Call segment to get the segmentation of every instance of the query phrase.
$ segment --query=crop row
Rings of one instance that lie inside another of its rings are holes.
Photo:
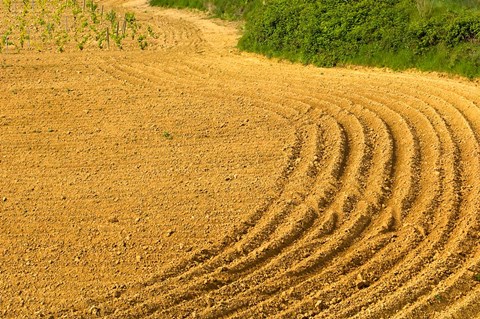
[[[74,49],[83,50],[89,47],[97,47],[101,49],[117,48],[121,49],[126,45],[134,44],[143,50],[148,46],[148,40],[156,37],[151,27],[139,23],[134,13],[127,12],[122,15],[112,9],[108,11],[91,0],[84,0],[80,2],[76,0],[24,0],[20,1],[2,0],[0,7],[0,16],[3,22],[0,26],[0,52],[10,51],[15,52],[22,50],[54,50],[62,52],[68,49]]]

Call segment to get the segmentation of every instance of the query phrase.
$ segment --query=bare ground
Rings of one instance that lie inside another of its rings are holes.
[[[149,50],[99,51],[72,53],[25,53],[0,55],[0,312],[3,318],[285,318],[480,318],[480,212],[480,92],[479,83],[432,74],[404,73],[362,69],[320,69],[270,60],[234,49],[239,33],[236,25],[208,19],[199,14],[148,7],[143,1],[103,1],[106,5],[135,11],[140,19],[154,25],[160,39]]]

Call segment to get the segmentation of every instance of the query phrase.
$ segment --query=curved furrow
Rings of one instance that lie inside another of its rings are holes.
[[[125,63],[119,63],[113,58],[105,61],[105,66],[98,67],[104,72],[108,74],[113,78],[124,84],[147,86],[159,91],[163,90],[162,86],[166,83],[187,89],[192,87],[192,82],[189,76],[184,76],[178,71],[182,68],[177,68],[170,71],[160,66],[156,67],[151,65],[141,64],[129,65]],[[292,105],[285,105],[280,97],[277,97],[271,101],[263,101],[264,96],[258,91],[258,101],[252,100],[244,96],[242,91],[236,92],[234,89],[230,88],[232,100],[241,103],[248,103],[250,107],[258,104],[257,108],[262,109],[266,109],[286,119],[292,119],[300,114],[296,107],[292,107]],[[226,95],[219,90],[219,87],[224,85],[217,81],[210,81],[209,85],[205,87],[204,78],[195,83],[202,87],[198,89],[205,97],[222,99]]]
[[[263,217],[250,232],[246,233],[244,237],[239,239],[236,245],[220,254],[199,267],[197,267],[190,272],[182,275],[182,281],[194,280],[187,285],[191,288],[180,287],[178,292],[174,289],[169,291],[165,283],[155,288],[151,289],[150,294],[157,296],[161,290],[171,295],[170,302],[174,304],[181,301],[190,298],[185,295],[185,290],[192,292],[196,290],[204,290],[206,286],[210,285],[201,277],[220,267],[246,255],[260,246],[265,241],[275,234],[278,228],[281,230],[284,224],[288,227],[289,223],[300,223],[306,225],[311,224],[312,218],[316,218],[316,214],[312,214],[312,209],[307,209],[305,214],[297,221],[293,213],[306,196],[302,192],[307,192],[316,177],[313,164],[314,157],[318,157],[318,134],[316,126],[307,126],[304,132],[298,134],[299,139],[306,139],[308,147],[304,147],[300,150],[293,164],[287,168],[286,174],[289,181],[284,188],[282,197],[276,206],[268,212]],[[171,284],[177,287],[178,283],[176,281]],[[311,159],[303,162],[303,158]],[[305,219],[311,221],[305,223]],[[157,306],[150,306],[147,308],[152,308]],[[192,298],[195,295],[191,293]]]
[[[405,218],[417,198],[420,191],[420,173],[422,170],[422,158],[433,156],[436,152],[430,148],[422,151],[418,136],[417,125],[418,122],[412,122],[410,115],[414,118],[422,118],[422,114],[417,114],[400,112],[394,108],[386,107],[392,104],[390,101],[373,97],[371,91],[364,95],[351,94],[351,98],[359,105],[363,105],[367,109],[381,117],[391,132],[394,142],[398,145],[395,153],[398,159],[395,164],[395,170],[403,177],[398,177],[392,182],[396,184],[391,189],[391,193],[397,195],[390,197],[385,205],[392,209],[392,213],[396,223],[396,228],[400,227],[403,219]],[[438,144],[438,141],[436,134],[430,134]],[[408,157],[401,156],[408,150]],[[401,105],[402,111],[409,108]]]
[[[216,266],[217,268],[222,266],[224,262],[225,261],[220,259],[217,262],[218,265]],[[356,152],[357,152],[360,151],[355,148],[349,147],[349,151]],[[361,160],[361,157],[357,157],[357,162],[360,167]],[[357,130],[354,130],[350,133],[357,135],[358,135]],[[349,115],[347,113],[346,118],[348,124],[348,121],[352,121],[349,119]],[[344,173],[349,176],[351,175],[353,175],[349,172]],[[352,123],[349,124],[350,129],[352,129]],[[360,143],[356,142],[359,143],[355,145],[361,145],[364,143]],[[210,267],[213,269],[215,268]],[[348,166],[347,167],[348,169]]]
[[[136,82],[139,79],[129,77],[122,73],[119,73],[115,68],[110,65],[105,65],[107,66],[98,66],[97,68],[102,72],[111,78],[125,85],[127,84],[131,86],[135,86],[137,85],[132,82],[132,80]]]
[[[186,61],[182,61],[182,64],[175,67],[175,69],[169,69],[156,64],[146,65],[145,64],[141,65],[141,68],[134,68],[137,69],[144,69],[141,76],[146,76],[156,82],[161,79],[167,75],[168,77],[175,78],[181,73],[184,77],[184,78],[188,78],[188,82],[192,82],[197,84],[201,86],[205,86],[205,81],[212,81],[209,85],[220,84],[211,74],[211,70],[208,65],[201,65],[201,69],[197,71],[192,69],[188,67]]]
[[[452,298],[452,302],[449,304],[447,309],[444,307],[440,307],[443,308],[438,310],[430,317],[435,318],[449,319],[466,318],[479,318],[480,314],[480,285],[477,284],[473,289],[465,290],[460,291],[458,295]],[[437,300],[433,301],[439,304],[442,300]],[[468,294],[463,296],[464,292],[468,291]],[[478,255],[477,258],[480,258]]]
[[[162,77],[157,77],[148,72],[143,72],[142,69],[146,66],[139,64],[133,63],[129,64],[125,63],[118,63],[113,60],[109,62],[110,72],[115,72],[119,74],[123,77],[127,79],[133,84],[151,87],[159,90],[158,83],[165,83],[167,80],[171,85],[172,83],[181,87],[183,86],[187,87],[191,85],[191,80],[186,81],[185,74],[179,72],[179,68],[175,68],[174,70],[169,70],[162,67]]]
[[[203,47],[208,45],[201,30],[193,24],[184,19],[178,20],[171,16],[171,10],[163,10],[154,15],[154,16],[161,19],[161,27],[157,24],[149,23],[157,34],[164,35],[164,41],[168,48],[172,49],[173,47],[176,51],[187,52],[192,49],[194,52],[203,51]]]
[[[422,298],[402,312],[402,316],[426,316],[431,311],[437,311],[448,306],[450,301],[457,297],[458,286],[462,287],[461,291],[468,291],[474,285],[474,281],[468,270],[468,265],[472,259],[467,257],[476,246],[474,238],[479,229],[475,216],[480,205],[480,188],[476,181],[476,177],[480,175],[478,135],[465,115],[461,110],[462,106],[454,106],[452,101],[448,101],[442,98],[441,103],[445,107],[438,107],[437,111],[457,124],[454,132],[461,148],[460,161],[464,163],[461,180],[462,182],[460,214],[459,220],[455,225],[451,238],[444,249],[447,253],[440,254],[435,258],[441,260],[450,273],[449,277],[441,282],[441,288],[434,291]],[[431,305],[437,299],[443,299],[437,304]],[[435,87],[435,96],[441,96]]]
[[[279,278],[275,278],[277,282],[281,282],[286,283],[284,282],[292,281],[288,276],[287,279],[281,277],[281,276],[285,276],[281,274],[279,275],[280,277]],[[208,316],[213,318],[220,315],[219,313],[213,313]],[[387,162],[385,165],[385,167],[390,167],[392,163],[388,163],[388,156],[386,156],[387,160]],[[271,285],[267,290],[272,291],[270,290],[276,289],[272,287],[275,285]],[[390,145],[387,149],[393,147],[389,144],[392,142],[388,143],[387,141],[386,145]],[[264,288],[264,286],[260,287],[256,290],[263,290]],[[270,278],[272,280],[269,280],[269,285],[274,280]],[[359,205],[361,206],[365,206],[364,202]],[[307,257],[309,253],[307,252],[306,256],[304,254],[303,257]],[[237,305],[233,308],[238,309],[239,305]],[[382,162],[377,160],[379,159],[378,158],[374,158],[378,161],[377,162]],[[246,302],[248,299],[248,297],[243,299],[245,299]],[[299,260],[300,262],[302,258],[300,256]],[[361,223],[364,221],[360,220],[360,224]],[[383,143],[379,143],[382,145],[383,145]],[[382,192],[380,189],[379,192]],[[383,165],[379,165],[380,167]],[[375,183],[373,184],[377,184],[379,183]],[[358,222],[357,220],[357,224],[359,224]],[[205,316],[205,313],[204,315],[201,316]],[[387,170],[389,169],[387,168],[386,168]]]
[[[194,70],[188,67],[188,60],[192,59],[191,55],[177,54],[176,57],[179,63],[175,65],[165,65],[161,63],[161,60],[157,62],[147,64],[147,62],[141,61],[132,62],[130,65],[122,64],[123,68],[129,70],[123,70],[147,84],[154,85],[159,82],[163,82],[168,79],[185,82],[191,87],[196,85],[199,87],[205,86],[205,80],[211,80],[214,82],[219,83],[217,79],[212,79],[211,70],[210,66],[202,64],[202,61],[198,61],[200,70]],[[213,82],[209,84],[213,86]],[[113,60],[111,63],[115,63]]]
[[[417,228],[420,229],[420,233],[424,232],[428,232],[429,231],[428,227],[425,227],[421,228]],[[413,203],[413,200],[409,200],[411,201],[407,201],[411,203],[409,204]],[[407,208],[406,210],[408,211],[408,206],[409,205],[405,206]],[[411,197],[413,197],[412,195]]]
[[[228,52],[235,47],[235,43],[239,36],[237,30],[228,30],[228,32],[220,27],[214,26],[220,30],[211,31],[213,30],[208,30],[212,25],[208,20],[206,14],[202,19],[198,19],[198,16],[194,17],[189,13],[173,9],[171,10],[167,9],[159,11],[158,15],[164,18],[177,22],[181,27],[185,29],[184,34],[188,35],[188,39],[190,39],[192,34],[192,30],[194,30],[193,34],[197,37],[187,43],[192,47],[196,49],[195,53],[205,54],[206,52],[219,54],[221,56],[226,52]],[[221,32],[223,37],[218,37],[218,32]],[[178,47],[184,51],[183,46]],[[204,27],[207,23],[208,27]]]
[[[397,282],[398,271],[394,269],[394,276],[390,279],[387,271],[386,275],[383,270],[381,274],[381,285],[373,285],[367,289],[373,293],[369,294],[374,298],[363,297],[362,296],[358,302],[349,302],[349,304],[354,304],[355,306],[349,306],[344,312],[343,316],[348,317],[359,312],[362,307],[367,307],[373,302],[369,300],[375,300],[380,296],[390,293],[393,287],[383,284],[389,282],[393,283]],[[435,193],[431,195],[426,184],[423,184],[423,193],[427,194],[431,204],[423,205],[429,201],[421,198],[425,195],[420,194],[419,199],[412,209],[412,213],[419,210],[428,214],[422,214],[418,216],[424,220],[423,223],[419,220],[415,222],[413,220],[405,224],[405,226],[412,227],[416,234],[421,238],[425,236],[425,232],[428,231],[426,221],[428,222],[428,216],[432,214],[432,210],[439,204],[434,202],[436,202],[436,197]],[[395,244],[389,248],[394,249],[390,252],[386,251],[379,256],[381,261],[378,265],[380,269],[388,269],[397,263],[400,264],[405,263],[410,257],[404,256],[408,251],[412,249],[411,244],[416,248],[417,244],[409,243],[408,236],[402,240],[402,233],[399,233],[400,238],[397,242],[404,244],[404,250],[397,244]],[[424,168],[422,181],[425,177],[430,178],[425,172],[428,169],[436,170],[435,166],[433,166],[428,162],[423,161],[423,168]],[[401,105],[398,109],[399,112],[404,112],[409,110],[409,105]],[[410,112],[409,118],[418,119],[418,115]],[[422,244],[415,249],[415,251],[421,251]],[[431,160],[433,158],[427,154],[423,154],[425,159],[426,155]],[[373,292],[372,289],[378,289],[378,292]],[[436,185],[432,180],[431,185]],[[396,103],[390,103],[391,107]],[[362,290],[359,294],[364,294]],[[402,251],[406,252],[404,253],[398,253]],[[416,255],[411,255],[410,253],[411,258]],[[396,256],[394,258],[390,259],[392,256]],[[413,227],[408,225],[415,225]],[[430,136],[429,140],[432,140]],[[413,216],[415,219],[415,213]],[[348,308],[352,308],[349,311]]]
[[[442,249],[448,240],[453,225],[458,218],[459,206],[460,182],[458,177],[460,171],[458,162],[460,154],[459,147],[454,135],[442,117],[427,103],[424,105],[418,105],[427,116],[431,117],[431,122],[437,126],[437,130],[442,141],[445,145],[445,152],[443,158],[444,167],[443,171],[445,175],[443,185],[444,192],[440,201],[442,204],[434,213],[431,229],[423,229],[428,235],[426,238],[430,241],[425,241],[418,247],[422,248],[419,255],[415,256],[416,260],[427,260],[428,268],[431,269],[433,264],[432,260],[437,250]],[[409,275],[408,280],[404,280],[405,284],[388,296],[389,302],[381,301],[382,307],[381,312],[393,314],[406,304],[410,303],[418,297],[425,293],[427,288],[424,286],[418,289],[414,283],[415,276]],[[416,267],[409,272],[416,274],[417,279],[425,270],[425,264],[420,268]],[[408,297],[401,300],[397,297],[400,295]],[[372,316],[378,315],[380,312],[373,312]],[[424,247],[428,242],[428,248]],[[411,264],[416,264],[414,260]],[[404,267],[406,271],[409,268]]]
[[[151,286],[158,282],[161,282],[169,278],[179,275],[187,270],[197,266],[197,264],[205,260],[210,259],[224,248],[230,244],[240,239],[243,234],[247,233],[246,228],[252,227],[260,217],[267,209],[267,208],[271,203],[267,205],[259,209],[250,220],[241,225],[235,232],[236,234],[226,237],[220,247],[214,248],[207,250],[203,250],[194,254],[190,259],[189,257],[187,261],[181,262],[179,266],[174,268],[178,271],[171,270],[166,274],[152,278],[149,282],[145,283],[146,286]],[[287,179],[297,160],[298,156],[296,152],[300,146],[293,146],[293,148],[295,155],[291,157],[290,163],[286,166],[291,168],[283,174]],[[280,216],[288,216],[288,204],[280,211]],[[309,171],[311,171],[315,165],[310,165]],[[217,262],[222,259],[217,258]],[[337,166],[335,169],[340,170]],[[262,231],[257,233],[262,233]],[[266,233],[261,234],[265,235]]]
[[[166,48],[180,50],[183,52],[190,50],[198,51],[198,48],[206,44],[206,42],[202,35],[202,31],[193,24],[184,19],[172,16],[171,10],[154,10],[146,3],[139,4],[139,3],[130,4],[118,3],[118,1],[101,1],[105,7],[104,12],[113,9],[117,12],[118,16],[122,17],[127,11],[135,10],[138,19],[142,20],[145,24],[149,25],[158,38],[153,41],[149,41],[149,48],[154,41],[157,47],[162,49]]]
[[[131,72],[126,68],[126,64],[117,61],[116,59],[110,58],[100,65],[96,67],[107,75],[123,84],[128,84],[135,87],[144,86],[153,87],[153,83],[144,78],[140,77],[137,72]],[[179,84],[174,77],[170,80],[174,83]]]
[[[136,66],[130,65],[113,60],[106,62],[104,66],[98,66],[102,71],[123,84],[128,84],[138,88],[138,87],[143,88],[148,87],[154,90],[161,91],[162,89],[162,84],[168,83],[169,86],[174,86],[181,91],[191,88],[193,83],[189,80],[187,81],[184,75],[178,72],[178,69],[173,70],[161,69],[161,77],[154,76],[150,73],[141,71],[138,65]]]
[[[390,254],[386,254],[385,257],[381,258],[381,260],[384,260],[391,257]],[[372,266],[374,267],[371,266],[371,267],[373,271],[373,273],[375,273],[379,271],[375,270],[376,265]],[[384,226],[388,226],[388,218],[387,220],[387,224]],[[286,317],[290,316],[287,313]],[[380,276],[382,274],[375,274]],[[381,106],[379,109],[380,110],[382,110]],[[353,280],[350,280],[350,284],[351,282]],[[407,194],[410,192],[405,193]],[[414,162],[416,161],[411,161]],[[332,299],[331,297],[330,299]],[[357,243],[356,244],[357,246]]]
[[[259,282],[258,278],[269,278],[276,272],[280,272],[288,266],[293,264],[301,259],[299,252],[305,255],[309,253],[307,249],[313,249],[315,240],[318,243],[318,237],[326,235],[318,232],[318,230],[314,230],[304,238],[298,238],[295,243],[294,249],[290,248],[285,252],[278,250],[278,243],[283,250],[285,246],[284,243],[289,241],[291,234],[296,232],[293,230],[287,232],[280,238],[275,238],[272,243],[262,247],[258,252],[253,251],[253,264],[247,261],[247,263],[240,263],[231,267],[229,265],[226,276],[236,274],[242,277],[241,283],[236,282],[233,287],[226,287],[214,293],[210,294],[210,298],[215,298],[215,295],[221,294],[225,299],[225,296],[235,296],[240,292],[237,288],[238,284],[244,287],[252,287],[252,282]],[[250,268],[256,265],[256,260],[261,256],[275,257],[275,259],[281,259],[286,263],[280,263],[274,260],[269,262],[269,265],[259,271],[255,270],[254,277],[258,279],[252,281],[250,277],[245,277],[245,275],[251,272]],[[336,219],[338,215],[336,213],[329,216],[327,223],[331,224],[331,218]],[[323,232],[327,228],[324,224],[318,229]],[[168,309],[170,311],[178,313],[177,309]],[[387,145],[387,149],[392,146],[388,143],[381,143]],[[384,137],[383,141],[388,141],[388,137]],[[312,202],[318,202],[318,199],[312,199]],[[215,314],[210,317],[216,317],[219,314]],[[391,163],[385,165],[391,167]],[[286,254],[290,258],[284,258]]]

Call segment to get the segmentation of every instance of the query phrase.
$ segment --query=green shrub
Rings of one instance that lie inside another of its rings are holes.
[[[413,0],[386,0],[382,1],[366,0],[349,1],[335,0],[316,1],[312,0],[271,0],[248,18],[244,35],[240,40],[239,47],[245,50],[322,66],[334,66],[340,64],[356,64],[404,69],[415,67],[424,70],[433,70],[457,73],[470,77],[480,76],[479,46],[480,38],[480,14],[478,9],[470,5],[468,10],[458,4],[450,5],[446,2],[439,6],[433,6],[429,15],[421,14]]]
[[[400,70],[415,67],[422,70],[453,72],[469,77],[480,77],[480,2],[475,0],[300,0],[247,0],[243,1],[225,0],[151,0],[151,5],[158,5],[207,9],[224,18],[246,18],[245,32],[239,43],[239,47],[244,50],[261,53],[271,57],[276,57],[323,66],[331,66],[346,64],[355,64],[386,67]]]

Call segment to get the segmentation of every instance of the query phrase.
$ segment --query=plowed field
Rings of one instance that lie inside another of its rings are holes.
[[[103,5],[136,12],[138,19],[152,25],[159,38],[146,49],[68,51],[63,53],[7,52],[0,56],[0,318],[480,318],[480,83],[437,75],[362,69],[320,69],[270,60],[234,49],[239,35],[237,26],[188,12],[153,8],[140,1],[103,1]]]

